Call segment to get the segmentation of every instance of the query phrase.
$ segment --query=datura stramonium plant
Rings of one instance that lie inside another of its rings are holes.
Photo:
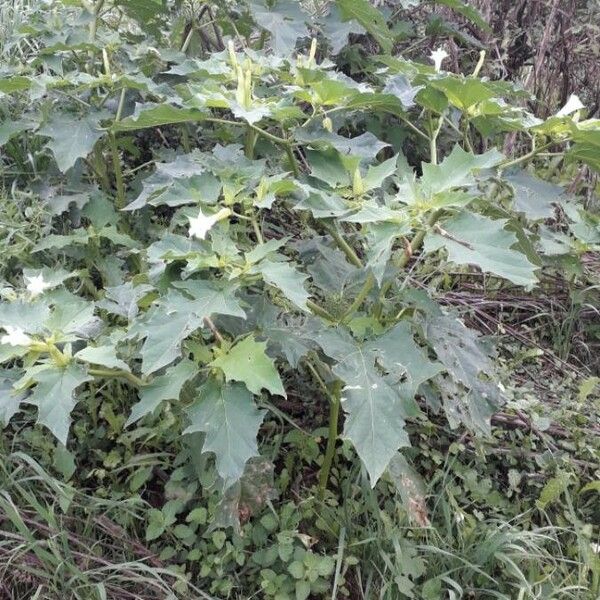
[[[561,187],[538,180],[523,167],[550,146],[563,149],[566,161],[582,161],[597,170],[600,127],[574,95],[557,114],[542,122],[523,109],[523,92],[509,83],[479,77],[484,54],[474,73],[452,73],[441,68],[448,55],[442,47],[430,54],[433,65],[392,56],[386,30],[352,12],[349,1],[338,3],[341,13],[314,18],[297,6],[252,8],[251,15],[262,34],[253,46],[226,37],[222,49],[196,57],[173,48],[158,30],[155,43],[139,43],[115,36],[104,20],[112,16],[63,6],[56,14],[67,34],[57,42],[50,23],[31,22],[37,47],[35,60],[3,68],[0,91],[14,118],[1,126],[1,144],[19,134],[40,149],[35,160],[47,167],[48,209],[53,212],[53,230],[33,247],[30,262],[3,284],[0,309],[1,419],[5,425],[23,409],[66,445],[78,401],[99,382],[117,381],[131,391],[126,428],[157,420],[168,406],[180,435],[189,436],[197,454],[210,452],[224,491],[237,484],[260,454],[258,435],[270,408],[289,392],[295,370],[310,374],[329,409],[329,441],[322,460],[321,487],[326,487],[338,436],[348,441],[358,454],[372,485],[404,459],[399,451],[411,443],[406,424],[423,418],[427,410],[444,411],[451,426],[486,434],[503,399],[489,347],[451,311],[436,303],[436,290],[448,268],[485,277],[491,286],[535,287],[546,260],[579,255],[600,242],[598,224]],[[355,81],[336,67],[335,58],[352,33],[370,33],[382,49],[367,80]],[[529,146],[519,155],[509,158],[498,151],[506,134],[522,131]],[[570,230],[557,232],[546,223],[559,204],[568,216]],[[91,24],[89,32],[80,27],[81,10]],[[320,37],[304,44],[310,31]]]

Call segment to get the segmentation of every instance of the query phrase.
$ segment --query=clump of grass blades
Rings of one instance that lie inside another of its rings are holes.
[[[106,501],[91,497],[53,478],[33,459],[24,453],[14,453],[7,457],[0,457],[0,595],[11,600],[30,598],[53,600],[62,597],[85,600],[110,598],[116,600],[143,599],[211,598],[184,580],[181,575],[169,569],[138,541],[129,535],[146,507],[142,501]]]

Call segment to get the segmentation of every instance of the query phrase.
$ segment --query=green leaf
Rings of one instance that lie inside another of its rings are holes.
[[[294,132],[295,139],[319,149],[326,148],[334,148],[341,155],[348,155],[360,157],[362,159],[373,160],[380,151],[389,146],[389,144],[381,141],[372,132],[366,132],[358,136],[352,138],[348,138],[335,133],[331,133],[321,128],[315,130],[311,130],[307,128],[299,127]]]
[[[523,213],[531,220],[539,220],[548,218],[554,216],[554,204],[559,204],[564,197],[564,189],[561,187],[533,176],[524,171],[514,174],[504,176],[506,182],[510,185],[513,191],[513,201],[516,210]]]
[[[311,587],[309,581],[303,580],[299,580],[301,581],[296,581],[295,586],[295,596],[296,600],[306,600],[310,595]]]
[[[214,314],[228,315],[242,318],[246,318],[246,314],[235,297],[236,286],[230,285],[219,286],[209,281],[189,279],[183,282],[173,282],[174,286],[190,295],[195,301],[193,305],[194,312],[203,318],[210,317]]]
[[[494,149],[479,155],[463,150],[460,146],[456,145],[448,156],[438,165],[427,163],[422,164],[423,173],[421,183],[424,194],[430,196],[457,187],[474,185],[476,181],[472,175],[473,171],[492,167],[496,165],[503,159],[503,155]]]
[[[387,25],[386,21],[381,12],[374,7],[366,0],[336,0],[337,6],[344,21],[352,19],[356,20],[361,25],[372,35],[379,44],[385,53],[390,53],[394,42],[394,38]]]
[[[112,287],[107,287],[104,289],[105,297],[97,303],[97,307],[105,310],[112,314],[117,315],[129,320],[133,319],[139,313],[138,303],[143,297],[153,290],[152,286],[145,284],[133,285],[135,284],[131,281],[121,285]]]
[[[363,184],[366,192],[380,187],[381,187],[385,179],[389,177],[395,173],[398,156],[395,156],[377,165],[369,166],[368,170],[363,179]]]
[[[39,129],[37,133],[51,138],[47,145],[52,150],[59,169],[64,173],[74,165],[78,158],[85,158],[92,150],[96,142],[105,134],[97,129],[97,124],[92,118],[78,119],[73,115],[61,114],[55,114],[48,123]]]
[[[298,307],[303,310],[308,311],[306,303],[310,295],[304,287],[304,283],[309,277],[291,266],[289,262],[264,260],[255,266],[252,272],[260,273],[267,284],[271,285],[277,288],[292,302]]]
[[[166,13],[166,6],[162,0],[116,0],[115,5],[124,8],[127,13],[135,19],[142,25],[147,25],[159,15]]]
[[[411,445],[404,427],[406,414],[405,399],[396,386],[392,386],[380,373],[375,363],[382,352],[375,341],[360,344],[356,342],[341,329],[335,330],[318,331],[310,337],[319,344],[326,354],[336,360],[337,364],[333,368],[333,372],[345,385],[341,393],[341,404],[346,416],[344,428],[344,436],[351,441],[368,472],[372,486],[374,486],[399,448]]]
[[[188,280],[184,282],[177,282],[173,284],[194,298],[192,300],[180,293],[171,290],[149,310],[144,319],[137,321],[130,330],[129,335],[145,338],[142,350],[142,372],[148,375],[169,364],[181,355],[181,342],[194,331],[203,325],[204,319],[214,314],[224,314],[245,318],[245,313],[233,294],[234,288],[230,286],[219,288],[207,281],[197,280]]]
[[[62,235],[50,234],[44,238],[33,247],[32,252],[38,252],[50,249],[54,249],[59,250],[72,245],[86,245],[89,243],[90,237],[84,228],[78,228],[69,235]]]
[[[18,134],[34,128],[36,123],[24,120],[17,120],[15,121],[6,121],[0,124],[0,146],[2,146],[8,142],[12,138]]]
[[[600,383],[600,377],[591,376],[587,378],[581,382],[579,386],[578,397],[578,401],[582,404],[586,401],[589,396],[593,393],[596,388]]]
[[[137,335],[145,340],[141,350],[142,358],[142,372],[147,375],[152,373],[168,365],[181,356],[181,344],[192,332],[202,326],[205,315],[200,316],[194,311],[197,307],[195,302],[187,299],[183,295],[170,290],[165,298],[160,301],[149,310],[144,319],[135,323],[130,330],[129,335]]]
[[[0,302],[0,327],[4,327],[8,326],[21,328],[27,333],[31,334],[40,333],[48,319],[50,314],[50,307],[45,299],[28,302],[20,300],[10,302],[4,301]]]
[[[504,229],[507,220],[492,220],[474,213],[463,212],[443,223],[436,233],[429,233],[425,239],[424,250],[431,253],[445,247],[448,253],[448,260],[457,264],[477,266],[483,271],[492,273],[524,287],[531,288],[538,282],[535,275],[536,265],[530,263],[525,255],[511,247],[518,242],[516,235]]]
[[[573,138],[575,142],[566,155],[569,160],[582,161],[598,172],[600,172],[600,131],[596,120],[596,129],[584,129],[581,127],[573,133]]]
[[[245,383],[249,390],[256,395],[260,395],[263,388],[276,395],[286,396],[280,377],[275,367],[273,360],[268,357],[265,352],[266,348],[266,342],[257,342],[251,335],[239,342],[233,346],[228,352],[217,357],[210,365],[221,369],[224,373],[227,380],[241,381]]]
[[[72,341],[79,338],[86,338],[91,328],[98,323],[98,319],[94,316],[95,308],[94,302],[86,300],[67,291],[66,289],[60,288],[48,295],[52,302],[53,306],[51,314],[44,324],[45,328],[60,339],[62,341]]]
[[[66,447],[59,443],[54,450],[53,465],[56,470],[62,475],[64,480],[67,481],[72,477],[76,470],[75,456]]]
[[[252,2],[251,7],[252,16],[256,23],[271,35],[271,45],[276,55],[281,56],[287,56],[294,50],[298,38],[307,36],[309,31],[305,23],[309,16],[302,11],[299,3],[294,0],[277,0],[268,6],[266,2]]]
[[[401,387],[408,396],[414,396],[421,384],[437,375],[443,370],[443,366],[439,363],[429,359],[425,350],[415,342],[410,326],[406,321],[402,321],[374,340],[369,343],[370,347],[377,355],[379,361],[388,373],[393,374],[397,380],[403,379]]]
[[[38,407],[38,417],[37,422],[46,426],[62,444],[66,445],[71,420],[70,415],[77,401],[74,396],[75,389],[85,382],[92,379],[83,368],[74,363],[69,363],[65,368],[45,367],[36,371],[31,378],[37,383],[32,393],[25,401]]]
[[[211,378],[198,389],[198,399],[186,410],[191,423],[184,433],[202,432],[206,434],[203,451],[214,452],[217,471],[225,483],[223,487],[227,487],[241,479],[247,461],[254,456],[258,456],[257,437],[258,430],[264,418],[265,412],[257,409],[254,403],[252,395],[243,384],[235,383],[222,384]]]
[[[536,500],[536,504],[539,509],[544,510],[548,505],[557,501],[563,493],[567,491],[572,477],[571,473],[560,471],[556,476],[548,481],[540,493],[538,500]]]
[[[451,8],[471,21],[483,30],[487,32],[491,33],[492,31],[488,23],[484,19],[480,12],[475,8],[460,0],[433,0],[436,4],[440,4]]]
[[[133,115],[121,120],[112,126],[112,131],[116,132],[125,131],[134,131],[134,130],[171,124],[202,121],[206,118],[207,114],[201,111],[194,109],[186,109],[180,108],[167,104],[145,104],[137,106]]]
[[[0,94],[7,94],[15,92],[22,91],[26,90],[30,88],[32,84],[32,80],[30,78],[22,76],[11,76],[13,77],[4,78],[0,79]]]
[[[465,111],[477,104],[493,98],[497,93],[496,89],[489,84],[477,79],[449,74],[447,75],[430,81],[429,84],[432,88],[441,91],[447,97],[451,104],[463,111]]]
[[[405,75],[400,74],[392,76],[388,79],[383,90],[383,94],[390,94],[399,99],[404,109],[412,108],[415,104],[415,98],[417,94],[424,86],[413,86]]]
[[[18,412],[21,401],[25,398],[25,394],[14,389],[13,386],[15,379],[12,375],[12,371],[5,372],[0,372],[0,425],[7,426],[11,418]]]
[[[342,22],[337,6],[332,5],[329,14],[320,21],[321,30],[330,43],[331,47],[331,53],[336,56],[348,42],[348,38],[351,33],[360,34],[364,34],[366,31],[364,27],[358,23],[351,20],[350,21]]]
[[[198,366],[192,361],[188,359],[183,359],[173,366],[167,369],[165,374],[154,378],[150,384],[139,389],[138,393],[141,400],[132,406],[131,413],[126,423],[126,426],[133,424],[146,415],[152,413],[159,406],[162,401],[169,400],[177,400],[185,383],[193,378],[199,371]]]
[[[75,358],[91,364],[101,365],[110,368],[130,371],[128,364],[116,356],[116,350],[114,346],[110,345],[104,345],[102,346],[88,346],[75,354]]]
[[[472,430],[486,434],[490,434],[490,419],[503,402],[501,391],[494,381],[497,377],[493,363],[474,331],[467,328],[459,319],[445,315],[427,319],[426,336],[440,360],[454,379],[469,389],[468,395],[459,389],[451,389],[449,394],[444,397],[445,411],[452,426],[456,426],[460,421]]]

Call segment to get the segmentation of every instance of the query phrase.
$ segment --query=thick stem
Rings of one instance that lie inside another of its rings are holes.
[[[254,158],[254,147],[256,142],[257,136],[257,132],[249,126],[247,128],[245,140],[245,156],[250,160]]]
[[[430,158],[431,164],[436,165],[438,161],[437,158],[437,138],[440,132],[442,125],[444,121],[444,114],[439,117],[438,123],[435,130],[433,130],[433,123],[430,119],[430,128],[431,132],[430,143]]]
[[[313,301],[309,299],[305,302],[307,306],[312,313],[324,319],[333,323],[337,322],[337,319],[332,315],[325,309],[317,304]]]
[[[333,388],[330,397],[330,402],[329,425],[327,445],[323,461],[319,475],[319,498],[323,498],[326,490],[333,461],[335,455],[336,445],[338,437],[338,426],[341,398],[342,381],[337,381],[333,384]]]
[[[300,175],[300,170],[295,156],[293,150],[291,143],[286,143],[285,148],[286,153],[290,162],[294,175],[297,179]]]
[[[116,205],[118,209],[122,209],[125,205],[125,190],[121,165],[119,153],[115,134],[110,131],[108,137],[112,160],[117,192]]]
[[[375,278],[371,272],[369,274],[357,296],[352,304],[344,314],[342,320],[347,321],[360,307],[370,292],[373,287],[375,283]]]
[[[419,250],[423,243],[426,234],[436,223],[443,214],[443,210],[440,209],[432,213],[427,221],[425,226],[419,231],[415,235],[412,240],[410,245],[411,249],[411,253],[405,252],[399,260],[398,263],[398,267],[402,269],[406,267],[412,255],[415,251]],[[379,318],[382,308],[382,302],[392,285],[393,281],[389,280],[381,286],[380,299],[375,311],[376,314]]]
[[[92,369],[88,369],[88,373],[93,376],[107,378],[121,378],[127,380],[133,384],[138,387],[142,387],[146,385],[144,381],[128,371],[122,370],[96,369],[90,368]]]
[[[363,266],[362,262],[350,245],[349,245],[334,225],[326,227],[330,233],[338,246],[344,253],[347,257],[350,262],[359,268],[362,268]]]

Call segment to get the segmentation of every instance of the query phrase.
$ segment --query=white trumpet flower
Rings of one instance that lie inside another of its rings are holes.
[[[430,58],[434,64],[435,72],[440,72],[442,63],[449,55],[443,48],[438,48],[430,54]]]
[[[5,326],[6,334],[0,338],[0,343],[4,344],[8,344],[12,346],[29,346],[32,340],[21,328],[17,327],[9,326]]]
[[[25,280],[27,281],[26,289],[30,292],[32,299],[43,293],[47,288],[52,287],[52,285],[44,280],[42,274],[32,277],[25,276]]]
[[[556,114],[557,117],[562,117],[567,116],[585,107],[577,95],[572,94],[563,108],[560,109]]]
[[[230,214],[230,210],[225,208],[212,215],[204,215],[201,209],[199,212],[198,217],[193,218],[188,216],[189,224],[189,229],[188,233],[189,237],[195,237],[204,240],[208,232],[214,225],[216,223]]]

